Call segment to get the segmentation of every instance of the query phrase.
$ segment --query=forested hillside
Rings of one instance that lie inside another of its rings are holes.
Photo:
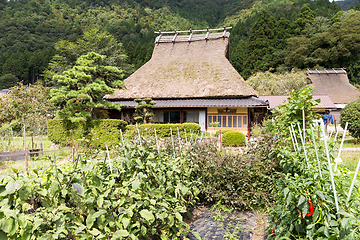
[[[232,64],[246,79],[255,72],[269,70],[273,72],[289,71],[293,68],[334,67],[347,67],[352,82],[359,82],[360,62],[359,48],[360,37],[358,29],[360,18],[360,12],[353,10],[342,13],[338,4],[322,0],[265,0],[261,1],[249,0],[109,0],[102,1],[94,0],[79,1],[75,0],[30,0],[14,1],[0,0],[0,88],[7,88],[12,86],[18,81],[33,83],[39,79],[43,79],[51,85],[51,77],[54,73],[72,67],[75,59],[86,51],[95,50],[104,54],[112,52],[119,55],[107,63],[125,69],[125,77],[145,63],[151,56],[155,37],[154,30],[195,29],[214,27],[232,26],[230,55]],[[110,46],[117,46],[112,51]]]

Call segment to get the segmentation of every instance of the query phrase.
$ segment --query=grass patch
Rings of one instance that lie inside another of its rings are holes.
[[[342,152],[341,154],[341,158],[343,162],[342,165],[351,171],[355,171],[360,157],[360,152]]]

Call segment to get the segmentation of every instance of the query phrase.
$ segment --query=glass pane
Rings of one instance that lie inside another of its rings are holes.
[[[173,111],[169,112],[170,114],[170,123],[180,123],[180,111]]]
[[[238,116],[238,125],[240,129],[242,126],[242,116]]]
[[[237,126],[237,118],[235,115],[233,118],[233,127],[236,128]]]
[[[164,112],[163,118],[163,122],[165,123],[169,123],[169,112]]]
[[[226,116],[222,116],[222,127],[224,127],[225,129],[226,125]]]
[[[199,111],[194,111],[194,120],[192,120],[196,123],[199,123]]]
[[[243,116],[243,128],[247,128],[247,116]]]
[[[211,126],[210,124],[212,123],[212,116],[208,116],[208,127],[212,127]]]
[[[185,111],[184,114],[184,122],[195,122],[194,115],[194,111]]]
[[[230,127],[228,128],[232,127],[232,116],[228,116],[228,122],[227,127]]]
[[[217,122],[219,122],[219,127],[223,126],[222,125],[221,116],[217,116]]]

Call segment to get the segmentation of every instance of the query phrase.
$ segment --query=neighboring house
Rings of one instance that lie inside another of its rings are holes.
[[[167,32],[172,36],[165,36],[161,31],[156,39],[152,58],[144,65],[124,81],[126,89],[119,89],[112,95],[105,98],[111,101],[122,105],[122,112],[111,111],[111,118],[124,118],[133,112],[136,104],[133,100],[137,98],[151,98],[157,102],[153,107],[155,115],[154,121],[158,123],[174,123],[195,122],[200,124],[202,130],[214,131],[218,129],[232,129],[249,133],[251,123],[256,120],[255,116],[259,113],[265,112],[268,105],[268,101],[257,98],[257,92],[249,86],[229,62],[229,34],[224,27],[220,33],[213,30],[204,30],[173,32]],[[213,122],[219,122],[220,126],[216,128],[209,125]],[[201,31],[206,32],[205,34],[194,34]],[[186,32],[190,35],[177,35]]]
[[[332,101],[327,95],[315,95],[314,94],[313,99],[314,100],[320,99],[320,104],[317,105],[312,108],[314,111],[320,114],[324,114],[328,111],[336,110],[337,108],[335,104]],[[268,110],[271,111],[276,107],[283,104],[286,104],[289,96],[283,95],[260,95],[259,98],[264,100],[268,100],[269,101],[269,105]]]
[[[336,121],[336,122],[340,123],[340,112],[347,104],[356,100],[360,98],[360,92],[357,88],[350,84],[345,69],[341,68],[342,69],[320,70],[307,70],[307,74],[312,83],[314,90],[314,95],[320,95],[318,94],[327,95],[332,100],[336,107],[331,113]]]

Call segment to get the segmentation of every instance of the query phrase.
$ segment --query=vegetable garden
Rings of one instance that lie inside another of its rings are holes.
[[[269,239],[360,239],[360,190],[356,175],[360,166],[353,172],[343,167],[333,150],[337,147],[336,142],[325,138],[322,127],[312,125],[311,97],[300,90],[292,95],[288,103],[278,110],[273,119],[264,124],[272,134],[263,135],[256,144],[247,148],[245,154],[218,149],[217,143],[205,138],[196,125],[184,126],[169,126],[143,125],[118,129],[116,140],[109,144],[106,131],[100,134],[90,131],[91,140],[80,136],[79,141],[83,143],[83,151],[76,153],[68,164],[59,164],[55,155],[46,158],[49,165],[32,169],[26,174],[14,168],[12,174],[0,175],[0,239],[188,239],[191,233],[199,239],[199,234],[192,232],[184,219],[191,218],[190,212],[199,203],[214,205],[222,204],[237,210],[269,209]],[[53,136],[60,140],[67,136]]]

